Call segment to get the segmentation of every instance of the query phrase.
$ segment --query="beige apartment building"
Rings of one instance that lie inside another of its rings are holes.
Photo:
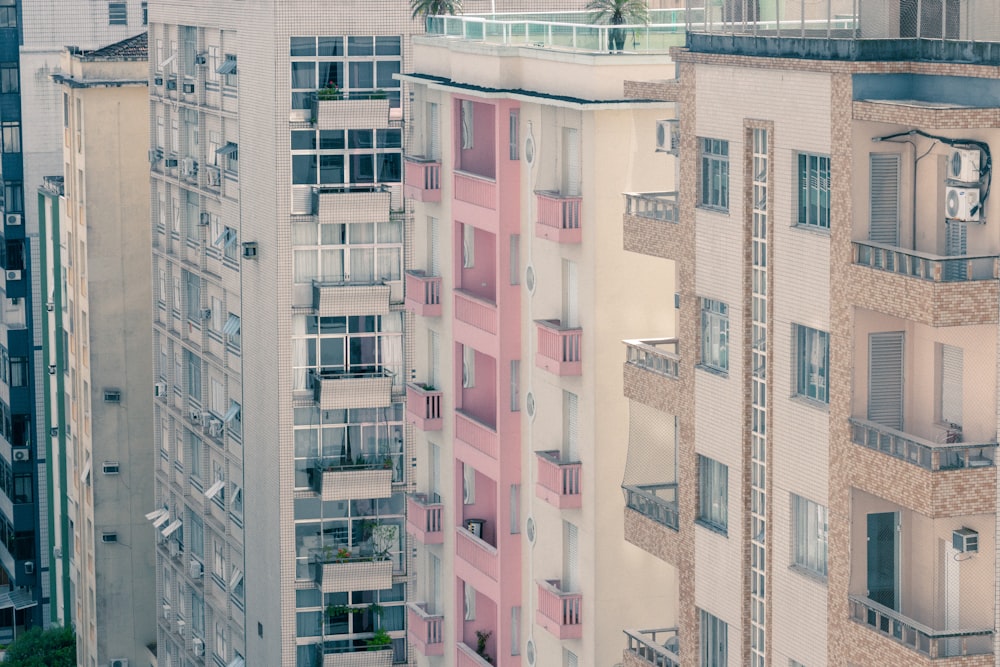
[[[627,96],[677,103],[680,176],[676,218],[667,223],[630,208],[623,217],[625,248],[675,266],[680,304],[676,350],[631,356],[625,368],[625,393],[635,408],[656,410],[677,423],[676,474],[658,481],[676,485],[677,501],[654,498],[650,488],[637,488],[624,516],[626,539],[678,571],[678,652],[650,633],[633,633],[624,656],[624,665],[997,665],[997,498],[998,266],[1000,227],[990,187],[998,135],[1000,10],[994,3],[866,0],[852,3],[732,2],[705,12],[688,7],[686,47],[672,51],[677,79],[626,83]],[[629,458],[643,446],[633,439]]]

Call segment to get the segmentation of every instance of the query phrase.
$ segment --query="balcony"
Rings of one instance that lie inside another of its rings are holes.
[[[330,410],[377,407],[384,407],[392,404],[392,378],[385,370],[368,373],[334,373],[322,371],[312,375],[314,400],[322,410]]]
[[[372,557],[356,558],[347,557],[338,559],[336,552],[328,558],[322,555],[316,565],[316,583],[324,593],[345,592],[355,590],[384,590],[392,587],[392,560],[377,560]],[[334,562],[321,562],[332,558]]]
[[[441,164],[439,160],[417,157],[406,157],[404,169],[404,194],[407,198],[422,202],[441,202]]]
[[[657,339],[636,339],[623,341],[626,346],[626,363],[674,379],[678,378],[679,372],[680,357],[677,351],[678,345],[678,338],[661,338]]]
[[[536,485],[536,496],[559,509],[575,509],[582,507],[581,482],[582,463],[578,462],[566,462],[560,461],[560,452],[556,450],[536,452],[538,464],[538,479]]]
[[[443,506],[442,502],[433,502],[429,500],[426,494],[416,493],[407,496],[407,532],[412,533],[420,544],[443,544],[442,518]]]
[[[678,259],[683,240],[681,227],[677,224],[679,220],[677,192],[650,192],[648,193],[625,193],[626,209],[623,219],[623,240],[625,250],[647,255],[669,259]]]
[[[430,614],[426,609],[428,603],[407,603],[407,615],[408,637],[415,646],[418,652],[425,656],[443,656],[443,614]]]
[[[582,242],[581,213],[582,196],[574,195],[563,195],[558,192],[550,191],[537,191],[536,195],[537,203],[537,219],[535,231],[536,237],[550,240],[559,243],[578,243]]]
[[[393,208],[393,193],[390,187],[385,185],[374,185],[370,186],[328,186],[316,187],[308,186],[311,198],[311,210],[304,213],[315,216],[320,224],[347,224],[355,222],[368,223],[389,222]]]
[[[677,191],[664,192],[625,193],[626,203],[626,214],[644,219],[677,224],[679,219],[677,196]]]
[[[441,284],[442,280],[440,276],[428,276],[423,271],[414,270],[405,272],[405,308],[416,315],[426,317],[440,317],[442,313],[441,294]]]
[[[545,580],[537,582],[538,596],[538,607],[536,615],[536,622],[558,639],[578,639],[582,637],[582,594],[565,592],[560,589],[561,580]]]
[[[991,655],[993,651],[993,629],[983,629],[935,630],[871,600],[860,596],[850,595],[849,599],[850,617],[856,623],[860,624],[924,657],[932,660],[962,656]],[[857,650],[878,650],[876,645],[856,645]],[[861,638],[863,644],[869,644],[867,638]],[[872,652],[867,655],[877,654]]]
[[[390,313],[391,293],[391,286],[380,281],[367,284],[357,283],[314,281],[312,285],[313,291],[313,310],[316,315],[327,317],[385,314]]]
[[[627,640],[623,666],[628,667],[644,667],[649,664],[655,667],[680,667],[679,646],[676,627],[644,630],[623,630]]]
[[[679,509],[677,497],[677,483],[662,483],[660,484],[648,484],[623,487],[626,499],[626,506],[659,524],[675,531],[679,531]]]
[[[390,116],[389,100],[384,96],[371,93],[348,94],[338,91],[327,94],[323,91],[314,96],[312,102],[312,120],[317,129],[360,129],[385,128],[389,126]]]
[[[999,443],[961,443],[961,430],[948,432],[945,443],[936,443],[868,421],[856,418],[850,418],[852,437],[854,444],[879,452],[932,472],[989,467],[995,466],[996,450]]]
[[[498,549],[474,535],[463,526],[457,526],[455,551],[458,558],[472,566],[475,570],[494,582],[498,582],[499,570],[499,564]],[[477,589],[481,588],[470,581]],[[463,577],[467,582],[470,578]]]
[[[454,290],[454,300],[455,318],[459,321],[469,325],[476,329],[491,335],[496,335],[498,330],[498,313],[496,303],[482,298],[463,290]]]
[[[336,501],[356,499],[387,498],[393,494],[391,486],[393,474],[392,459],[387,457],[384,461],[376,461],[368,463],[358,463],[346,465],[334,464],[325,465],[318,461],[314,467],[309,469],[310,482],[314,491],[321,496],[323,501]]]
[[[455,415],[455,453],[458,458],[473,465],[477,469],[494,479],[499,475],[499,438],[496,429],[481,422],[470,415],[456,410]]]
[[[493,179],[455,170],[454,175],[454,199],[460,201],[493,211],[497,210],[497,182]]]
[[[990,255],[943,256],[866,241],[853,243],[854,263],[848,284],[850,300],[857,306],[934,326],[951,326],[996,323],[998,315],[997,304],[1000,291],[997,279],[1000,274],[1000,257]]]
[[[475,650],[464,643],[460,642],[456,644],[456,667],[491,667],[493,663],[478,655]]]
[[[442,391],[433,389],[417,383],[408,383],[406,387],[406,404],[407,420],[423,431],[440,431],[443,425],[442,412]]]
[[[535,362],[536,366],[559,376],[579,376],[582,372],[582,329],[576,327],[570,328],[562,326],[560,320],[553,320],[536,320],[538,340],[538,345]]]
[[[357,650],[323,654],[322,667],[391,667],[393,663],[393,651],[388,648],[380,650]]]

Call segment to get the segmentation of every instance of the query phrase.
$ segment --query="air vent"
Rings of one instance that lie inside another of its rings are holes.
[[[116,389],[105,389],[103,393],[103,401],[110,403],[120,403],[122,394],[120,390]]]
[[[529,667],[534,667],[536,661],[536,657],[535,644],[533,640],[529,638],[526,644],[526,649],[525,651],[527,660]]]
[[[116,532],[102,532],[101,539],[102,543],[109,544],[113,544],[118,542],[118,536]]]
[[[533,392],[529,391],[526,396],[526,411],[529,417],[533,419],[535,415],[536,411],[536,406],[534,397]]]
[[[534,544],[536,537],[536,525],[535,520],[530,516],[526,519],[525,528],[525,534],[530,544]]]
[[[102,469],[104,474],[109,475],[115,475],[119,474],[120,470],[120,463],[117,461],[104,461]]]

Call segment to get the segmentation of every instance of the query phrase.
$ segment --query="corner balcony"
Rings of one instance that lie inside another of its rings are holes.
[[[561,453],[557,450],[536,452],[538,467],[538,476],[536,486],[536,496],[558,509],[575,509],[582,507],[581,482],[582,465],[579,461],[569,462],[561,461]]]
[[[408,637],[415,646],[418,652],[424,656],[442,656],[444,651],[443,642],[443,614],[432,614],[427,611],[427,603],[407,603],[407,615]]]
[[[310,481],[313,489],[324,501],[338,501],[355,499],[388,498],[392,495],[393,460],[387,457],[384,461],[362,462],[348,464],[317,462],[309,470]]]
[[[499,582],[499,558],[497,548],[478,537],[462,526],[456,526],[456,534],[455,551],[457,558],[472,567],[474,571],[494,582]],[[474,579],[482,580],[482,577],[471,577],[460,574],[464,580],[468,581],[477,589],[485,588],[475,583]]]
[[[440,317],[442,313],[441,296],[441,288],[442,280],[440,276],[427,276],[424,271],[413,270],[405,272],[405,309],[418,316],[429,317]]]
[[[994,629],[980,629],[972,628],[948,630],[937,630],[916,621],[869,599],[859,596],[849,595],[850,617],[857,626],[872,632],[850,632],[849,643],[857,654],[886,656],[885,665],[916,665],[929,664],[952,665],[992,665]],[[967,656],[991,656],[978,662]],[[901,651],[893,648],[890,642],[909,650]],[[895,653],[897,657],[893,660],[888,658]]]
[[[392,378],[386,371],[376,371],[368,373],[345,373],[322,371],[312,374],[314,400],[321,410],[333,410],[359,408],[384,407],[392,405]]]
[[[676,482],[655,484],[629,485],[623,486],[626,502],[624,513],[624,532],[625,540],[667,563],[675,565],[679,563],[682,536],[679,531],[679,505],[677,495],[678,491]]]
[[[627,646],[624,652],[622,667],[680,667],[679,646],[676,627],[641,630],[623,630],[627,640]]]
[[[996,323],[998,316],[998,298],[1000,294],[1000,257],[992,255],[943,256],[867,241],[853,243],[854,260],[849,274],[848,289],[851,302],[861,307],[937,327]]]
[[[660,484],[648,484],[623,487],[626,498],[626,506],[653,520],[657,523],[675,531],[679,531],[679,508],[677,498],[677,483],[662,483]]]
[[[649,192],[645,193],[625,193],[626,210],[623,216],[623,244],[626,251],[675,260],[679,259],[682,241],[677,199],[677,192]]]
[[[537,351],[535,361],[537,367],[560,376],[579,376],[582,372],[582,329],[578,327],[563,327],[560,320],[549,319],[547,320],[536,320],[538,341]]]
[[[331,653],[324,653],[322,660],[322,667],[390,667],[393,663],[393,652],[389,646],[378,650],[364,649]]]
[[[553,191],[539,191],[535,192],[537,203],[537,218],[535,230],[536,237],[553,241],[559,243],[576,244],[582,242],[581,214],[582,197],[577,195],[566,195]]]
[[[320,556],[316,564],[316,582],[324,594],[359,590],[384,590],[392,587],[392,560],[379,560],[372,557],[364,557],[356,558],[352,556],[338,557],[338,551],[331,554]]]
[[[961,443],[961,431],[949,432],[942,438],[945,442],[935,442],[859,418],[850,418],[851,440],[860,450],[847,461],[852,483],[888,500],[931,517],[959,514],[993,513],[996,506],[995,491],[997,442]]]
[[[413,534],[417,541],[425,545],[443,543],[442,517],[443,509],[443,503],[430,501],[426,494],[416,493],[407,496],[407,532]]]
[[[427,158],[405,156],[404,161],[404,196],[415,201],[432,203],[441,201],[441,161]]]
[[[346,93],[338,90],[329,92],[321,91],[314,95],[312,101],[312,122],[319,130],[342,129],[357,129],[388,128],[390,119],[390,104],[386,96],[375,93]]]
[[[419,429],[426,432],[431,431],[440,431],[443,425],[442,412],[442,391],[416,383],[407,383],[406,388],[406,405],[407,421],[414,424]]]
[[[313,280],[312,284],[313,292],[312,304],[314,313],[322,317],[337,317],[379,314],[386,314],[390,313],[391,295],[391,286],[380,281],[366,284],[358,283],[321,281]]]
[[[626,358],[623,370],[624,378],[624,388],[626,397],[671,414],[678,414],[681,402],[684,398],[679,377],[681,359],[678,338],[658,338],[623,340],[626,347]]]
[[[538,598],[538,606],[536,616],[536,622],[558,639],[580,639],[582,635],[582,594],[566,592],[560,589],[561,580],[545,580],[537,582]]]

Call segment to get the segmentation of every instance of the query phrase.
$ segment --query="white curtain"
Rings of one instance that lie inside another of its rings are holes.
[[[318,270],[318,256],[316,250],[311,249],[305,250],[295,250],[293,258],[294,260],[294,283],[311,283],[312,280],[319,277]]]
[[[322,280],[330,282],[342,282],[344,279],[344,251],[341,249],[322,249],[320,253],[321,264],[320,273]]]
[[[350,250],[350,278],[351,282],[371,283],[374,279],[374,263],[375,253],[374,248],[364,248],[352,247]]]
[[[315,341],[311,338],[298,338],[293,340],[292,350],[293,374],[293,389],[307,389],[308,361],[308,353],[309,345],[314,345]],[[306,316],[292,316],[292,336],[304,336],[306,332]]]
[[[380,354],[383,367],[393,374],[393,382],[397,389],[401,389],[403,380],[402,365],[402,319],[400,314],[393,313],[381,317],[382,323],[380,341]]]

